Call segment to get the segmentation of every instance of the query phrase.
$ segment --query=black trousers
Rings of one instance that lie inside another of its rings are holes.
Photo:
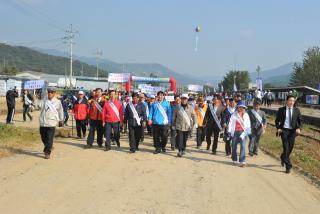
[[[87,138],[87,143],[88,145],[92,145],[94,140],[95,134],[96,129],[97,131],[97,143],[98,145],[102,145],[103,143],[103,128],[102,121],[100,120],[90,120],[90,125],[89,134]]]
[[[87,120],[76,120],[76,124],[77,136],[81,138],[81,136],[85,137],[86,136]],[[82,132],[82,136],[81,134]]]
[[[53,146],[53,142],[55,131],[55,127],[40,127],[40,131],[41,139],[44,145],[44,149],[43,152],[47,154],[51,154],[52,146]]]
[[[141,128],[142,126],[141,131],[141,138],[140,139],[142,143],[144,141],[145,131],[142,125]]]
[[[152,125],[153,129],[153,136],[154,146],[156,149],[157,150],[165,149],[166,145],[167,145],[169,126],[167,125],[160,125],[154,124]]]
[[[219,134],[220,130],[216,128],[211,127],[207,127],[206,134],[206,139],[207,145],[210,149],[211,141],[211,137],[213,133],[214,141],[213,139],[212,151],[215,152],[217,150]]]
[[[141,136],[142,130],[144,130],[143,126],[129,126],[129,140],[130,150],[132,151],[136,151],[134,150],[138,149],[140,140],[141,140]]]
[[[198,127],[197,129],[196,136],[197,146],[201,146],[203,141],[204,141],[204,139],[206,135],[206,127]]]
[[[189,132],[190,131],[183,131],[177,130],[177,139],[179,151],[185,151],[186,149],[186,143],[188,138]]]
[[[153,136],[153,129],[151,125],[150,127],[147,123],[147,129],[149,136]]]
[[[8,107],[8,109],[6,121],[8,123],[12,122],[14,117],[15,112],[15,108],[13,107]]]
[[[292,168],[292,164],[290,160],[290,155],[294,147],[295,139],[296,135],[295,130],[290,130],[284,129],[281,135],[282,142],[283,146],[283,152],[281,155],[281,160],[285,163],[286,169],[290,169]]]
[[[171,133],[170,131],[171,136],[170,141],[172,149],[173,148],[178,148],[177,135],[177,130],[175,130],[171,129]]]
[[[30,113],[30,106],[28,105],[23,105],[23,120],[26,121],[26,116],[28,116],[31,121],[32,119],[32,117]]]
[[[112,131],[113,129],[113,139],[118,143],[116,144],[120,145],[120,122],[111,123],[107,122],[106,122],[105,126],[105,130],[106,144],[105,144],[107,148],[110,148],[111,146]]]

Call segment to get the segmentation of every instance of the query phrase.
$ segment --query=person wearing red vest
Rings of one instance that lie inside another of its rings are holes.
[[[87,101],[84,97],[84,93],[83,91],[79,91],[78,94],[78,98],[75,102],[73,106],[73,110],[74,116],[76,123],[77,137],[80,138],[86,138],[86,134],[87,118],[88,110],[89,110]],[[81,134],[82,132],[82,136]]]
[[[102,96],[102,89],[98,87],[95,91],[95,96],[88,102],[89,104],[89,113],[88,113],[90,121],[90,127],[89,134],[87,138],[87,145],[90,149],[91,148],[93,143],[95,134],[95,130],[97,130],[97,143],[100,148],[102,147],[103,141],[103,127],[102,118],[103,108],[105,104],[105,100]]]
[[[116,92],[114,91],[110,91],[110,96],[109,94],[110,100],[106,102],[103,108],[102,118],[103,124],[105,128],[105,133],[106,141],[105,145],[106,147],[106,151],[112,150],[111,149],[111,143],[110,145],[112,129],[113,130],[114,138],[116,142],[118,147],[120,147],[120,126],[122,125],[123,121],[123,109],[122,104],[116,97]]]

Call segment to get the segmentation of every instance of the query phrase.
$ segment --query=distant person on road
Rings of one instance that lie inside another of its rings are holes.
[[[228,129],[228,134],[232,139],[232,161],[236,164],[238,160],[237,155],[237,145],[240,144],[240,155],[239,160],[241,168],[242,167],[246,166],[246,158],[245,154],[246,142],[247,138],[251,135],[251,125],[249,116],[246,112],[247,106],[246,106],[244,101],[239,101],[237,104],[237,109],[232,115],[229,122]]]
[[[251,126],[251,134],[249,137],[250,140],[249,145],[249,154],[251,157],[255,155],[258,155],[258,150],[260,138],[265,131],[267,125],[267,121],[265,112],[261,110],[260,109],[261,105],[261,101],[257,100],[255,100],[253,104],[253,109],[249,110],[248,114],[250,118]]]
[[[23,121],[26,122],[26,116],[28,116],[30,120],[31,122],[32,120],[33,119],[31,113],[30,115],[31,108],[33,104],[33,99],[31,95],[28,91],[29,90],[24,90],[23,93],[22,101],[23,103]]]
[[[52,87],[47,89],[48,94],[46,98],[35,103],[35,107],[40,108],[40,115],[39,119],[40,125],[40,133],[42,141],[44,145],[44,150],[43,150],[45,157],[43,158],[48,159],[49,159],[51,154],[53,143],[55,131],[57,125],[58,123],[59,127],[63,126],[63,122],[64,118],[63,108],[60,100],[59,100],[55,97],[56,93],[56,89]]]
[[[275,123],[277,130],[277,134],[281,136],[283,147],[283,152],[280,157],[281,161],[281,165],[286,167],[286,173],[290,173],[292,166],[291,160],[290,159],[290,155],[294,147],[295,141],[296,136],[300,134],[301,132],[302,122],[301,113],[299,109],[300,108],[294,107],[295,101],[295,97],[291,94],[290,93],[287,97],[287,101],[286,106],[279,108],[279,109],[276,116]]]
[[[206,113],[208,110],[208,106],[203,97],[201,95],[197,100],[197,104],[195,108],[197,119],[198,125],[196,133],[196,136],[197,148],[200,149],[203,141],[204,141],[206,134],[206,127],[203,122],[204,122],[204,118]]]
[[[235,100],[231,97],[230,99],[229,97],[229,104],[226,109],[225,109],[223,114],[226,125],[226,127],[228,127],[230,120],[231,116],[232,116],[236,109],[236,104]],[[231,138],[228,134],[228,129],[226,128],[224,133],[224,137],[225,147],[226,156],[230,156],[231,154]]]
[[[8,124],[12,124],[14,123],[13,120],[15,112],[15,104],[16,106],[15,98],[17,98],[19,96],[16,87],[13,88],[15,89],[11,89],[7,91],[6,95],[7,109],[8,109],[7,114],[6,123]]]

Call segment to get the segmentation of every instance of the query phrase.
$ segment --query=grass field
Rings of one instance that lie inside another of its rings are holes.
[[[8,126],[0,123],[0,158],[3,157],[8,156],[14,153],[19,153],[20,150],[24,148],[32,146],[34,143],[39,141],[39,135],[38,130],[33,129],[29,129],[17,128],[12,126]]]
[[[320,178],[320,143],[298,136],[296,139],[295,146],[292,154],[291,159],[294,165],[296,165],[300,167],[304,170],[311,173],[319,178]],[[262,138],[260,143],[260,147],[270,153],[280,158],[282,151],[282,145],[281,138],[276,136],[276,127],[268,126],[265,134]],[[303,132],[309,132],[308,129],[303,129]]]

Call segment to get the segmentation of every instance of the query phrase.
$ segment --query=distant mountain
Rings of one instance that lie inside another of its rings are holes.
[[[188,75],[178,73],[167,67],[161,64],[157,63],[119,63],[106,59],[99,59],[99,67],[111,73],[122,73],[123,71],[131,73],[138,76],[150,76],[150,73],[159,77],[174,77],[177,81],[178,84],[186,85],[187,84],[204,84],[207,82],[202,79],[204,78],[195,77]],[[68,56],[68,53],[50,49],[32,48],[40,52],[57,56]],[[96,58],[90,57],[74,56],[74,58],[94,66],[96,65]]]
[[[1,60],[5,59],[7,67],[16,67],[18,71],[22,71],[29,70],[34,71],[51,74],[55,74],[64,75],[66,71],[69,73],[70,59],[65,57],[59,56],[55,56],[44,53],[39,52],[30,48],[19,46],[12,46],[0,43],[0,54]],[[96,67],[82,62],[76,59],[73,63],[73,67],[74,75],[81,75],[81,68],[85,71],[86,76],[96,76]],[[104,70],[101,70],[99,74],[100,77],[106,77],[108,73]]]
[[[269,83],[275,86],[287,86],[289,82],[291,74],[292,74],[293,68],[295,62],[291,62],[286,64],[285,64],[273,69],[264,70],[260,72],[260,77],[261,75],[264,84],[267,83]],[[249,74],[253,83],[258,76],[257,72],[253,72]]]

